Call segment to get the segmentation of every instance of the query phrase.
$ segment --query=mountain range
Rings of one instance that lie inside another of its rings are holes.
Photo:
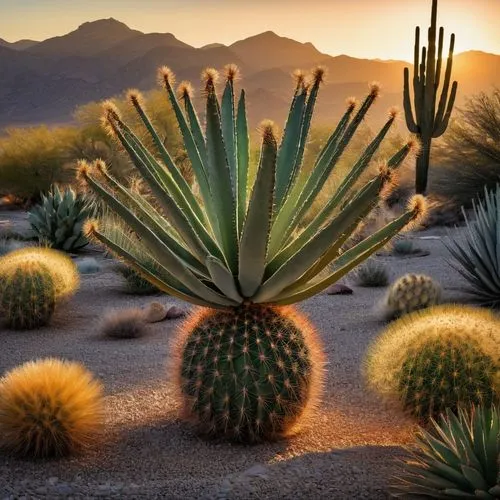
[[[40,42],[26,40],[10,43],[0,39],[0,127],[41,123],[69,123],[76,105],[117,95],[131,87],[147,90],[155,88],[156,68],[166,64],[175,71],[178,81],[191,80],[198,87],[200,71],[207,66],[219,68],[230,62],[235,63],[241,68],[248,97],[250,122],[253,126],[266,117],[281,123],[285,118],[293,87],[289,74],[296,68],[309,69],[320,63],[328,68],[328,84],[323,89],[316,119],[323,123],[338,117],[344,106],[345,99],[353,95],[361,97],[366,93],[368,83],[375,80],[382,84],[383,94],[380,102],[370,117],[375,121],[381,120],[391,105],[401,106],[403,68],[410,65],[403,61],[389,61],[360,59],[342,55],[334,57],[320,52],[310,43],[301,43],[268,31],[234,43],[228,46],[216,42],[197,49],[183,42],[170,33],[144,33],[130,28],[117,20],[111,18],[85,23],[66,35],[54,37]],[[459,106],[470,95],[500,85],[500,55],[471,51],[455,55],[453,77],[459,81]],[[404,43],[413,45],[412,33]]]

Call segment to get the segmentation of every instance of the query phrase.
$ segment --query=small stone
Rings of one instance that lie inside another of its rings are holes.
[[[325,292],[329,295],[351,295],[353,292],[353,290],[347,286],[339,283],[336,283],[328,288]]]
[[[146,322],[150,323],[154,323],[164,321],[167,317],[167,310],[164,305],[158,302],[152,302],[144,311],[144,318]]]
[[[177,319],[185,316],[186,315],[185,311],[180,308],[176,306],[171,306],[168,310],[166,314],[166,319]]]

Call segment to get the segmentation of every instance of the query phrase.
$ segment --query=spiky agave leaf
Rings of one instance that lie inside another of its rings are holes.
[[[485,198],[474,204],[474,209],[475,220],[471,221],[464,212],[467,229],[465,244],[457,240],[451,240],[445,244],[453,257],[452,265],[471,285],[471,291],[476,297],[479,302],[486,306],[500,307],[500,184],[496,189],[489,192],[485,187]]]
[[[418,450],[414,454],[413,460],[406,462],[404,473],[396,479],[393,488],[394,496],[404,498],[419,496],[431,498],[481,498],[487,500],[500,499],[500,466],[499,462],[500,452],[500,421],[498,409],[494,407],[490,408],[477,407],[469,414],[460,408],[458,416],[448,409],[446,415],[442,415],[439,422],[432,420],[433,432],[421,429],[417,441]]]
[[[245,95],[242,90],[237,105],[235,84],[237,69],[231,65],[226,68],[226,82],[221,101],[216,92],[217,72],[209,67],[203,74],[206,103],[206,128],[203,132],[192,102],[192,88],[183,82],[177,95],[173,88],[174,78],[169,68],[162,68],[158,75],[173,109],[199,188],[199,196],[186,184],[165,148],[159,143],[137,92],[130,92],[129,99],[151,136],[159,152],[160,160],[148,150],[109,104],[105,104],[105,121],[107,128],[123,146],[147,184],[154,200],[119,183],[101,163],[80,165],[80,178],[105,201],[147,250],[158,267],[148,271],[141,260],[99,224],[89,224],[89,234],[106,245],[161,289],[184,300],[214,308],[235,307],[242,303],[287,304],[310,297],[338,279],[364,260],[422,214],[425,202],[419,198],[399,217],[342,255],[341,248],[360,223],[378,203],[394,180],[393,173],[412,152],[415,143],[412,139],[390,158],[373,178],[358,189],[357,185],[395,120],[395,112],[391,112],[386,124],[367,147],[330,201],[312,221],[305,225],[305,214],[317,197],[379,93],[379,86],[374,83],[356,113],[356,102],[350,98],[344,114],[319,155],[305,185],[296,181],[301,177],[302,164],[317,97],[325,75],[322,68],[315,69],[308,84],[303,73],[297,74],[295,92],[280,145],[270,124],[262,126],[261,159],[253,186],[248,184],[249,142]]]

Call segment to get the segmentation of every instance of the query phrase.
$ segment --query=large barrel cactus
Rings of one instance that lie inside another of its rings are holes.
[[[156,151],[148,151],[111,104],[106,102],[104,120],[110,133],[119,141],[150,188],[154,203],[118,182],[102,162],[80,164],[79,178],[113,210],[129,227],[149,251],[157,266],[155,270],[119,244],[119,239],[102,230],[97,220],[87,224],[87,234],[104,244],[164,292],[203,307],[181,328],[177,372],[187,412],[209,433],[248,442],[289,434],[313,405],[321,387],[322,357],[309,324],[299,317],[292,307],[281,307],[312,297],[345,275],[423,213],[425,202],[420,196],[412,200],[407,212],[345,252],[340,252],[361,221],[374,208],[393,181],[393,173],[416,147],[412,139],[386,162],[370,180],[358,187],[358,182],[397,117],[392,110],[383,128],[373,139],[325,206],[310,218],[310,209],[380,91],[376,84],[358,108],[352,99],[309,173],[303,171],[303,158],[318,93],[324,76],[323,68],[316,68],[309,83],[301,72],[296,75],[296,86],[286,126],[279,142],[273,123],[265,122],[261,125],[262,149],[254,183],[249,183],[249,137],[244,90],[235,103],[236,67],[226,67],[226,81],[221,101],[216,94],[217,71],[209,69],[204,72],[206,128],[202,131],[188,85],[181,85],[177,98],[172,71],[163,67],[158,74],[173,109],[196,180],[195,188],[188,185],[151,123],[138,92],[129,92],[130,101],[156,145]]]

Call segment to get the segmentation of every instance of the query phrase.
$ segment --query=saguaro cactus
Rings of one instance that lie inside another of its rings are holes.
[[[420,28],[416,26],[415,41],[413,88],[414,98],[414,112],[411,105],[409,74],[409,68],[404,68],[404,107],[407,126],[410,131],[418,136],[422,145],[421,151],[416,163],[416,194],[425,194],[427,186],[428,171],[432,139],[440,137],[447,129],[457,93],[458,83],[454,81],[450,90],[455,34],[451,35],[449,52],[441,95],[437,104],[438,92],[441,78],[443,45],[444,39],[444,27],[439,28],[439,37],[437,51],[436,47],[437,23],[437,0],[433,0],[432,4],[431,25],[428,31],[428,48],[422,47],[420,60]]]

